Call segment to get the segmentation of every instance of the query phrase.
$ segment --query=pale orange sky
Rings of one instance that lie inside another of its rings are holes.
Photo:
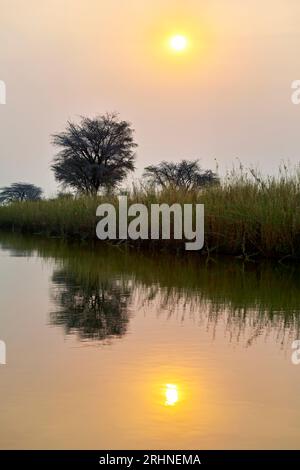
[[[118,111],[122,117],[131,121],[136,129],[136,138],[139,144],[136,176],[140,175],[144,166],[164,159],[177,161],[183,158],[200,158],[203,166],[214,168],[216,158],[223,173],[239,157],[245,165],[259,165],[263,171],[271,172],[282,158],[297,163],[300,147],[300,106],[291,105],[291,81],[300,78],[300,56],[298,48],[300,33],[300,3],[296,0],[186,0],[182,1],[166,0],[106,0],[1,0],[0,33],[0,79],[7,83],[7,105],[0,105],[0,186],[21,180],[30,181],[42,186],[50,194],[57,189],[49,167],[54,151],[50,143],[50,134],[64,129],[67,119],[77,119],[79,115],[93,116],[108,111]],[[176,57],[164,47],[169,35],[178,32],[186,32],[192,44],[187,53]]]

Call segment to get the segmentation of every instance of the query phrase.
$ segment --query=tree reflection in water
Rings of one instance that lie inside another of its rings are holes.
[[[207,263],[204,257],[195,254],[182,257],[164,254],[147,254],[130,250],[121,250],[100,244],[93,247],[59,241],[20,236],[13,234],[1,234],[0,248],[15,256],[39,256],[54,265],[52,279],[51,296],[55,306],[51,314],[51,323],[65,327],[66,333],[77,333],[82,340],[92,339],[99,340],[122,337],[127,331],[131,311],[137,313],[141,307],[150,312],[180,321],[193,321],[196,325],[209,331],[213,338],[219,330],[230,342],[251,346],[258,337],[270,338],[280,344],[290,346],[292,340],[300,338],[300,264],[285,265],[262,261],[254,263],[244,263],[233,258],[220,259]]]
[[[128,306],[130,301],[131,291],[128,283],[121,280],[100,280],[97,278],[90,282],[83,282],[73,273],[63,269],[54,271],[52,278],[53,285],[52,296],[57,309],[50,314],[52,324],[64,326],[66,334],[68,334],[76,332],[82,340],[87,339],[100,340],[123,336],[126,332],[129,319]]]

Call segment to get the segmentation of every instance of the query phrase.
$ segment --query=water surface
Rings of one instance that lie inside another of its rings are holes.
[[[194,255],[182,258],[160,254],[154,255],[129,252],[123,248],[69,244],[58,240],[47,240],[2,234],[0,238],[0,338],[7,344],[7,365],[0,367],[0,447],[6,449],[22,448],[133,449],[167,449],[300,448],[300,367],[291,363],[292,341],[299,338],[300,273],[297,267],[274,264],[245,264],[237,260],[207,260]]]

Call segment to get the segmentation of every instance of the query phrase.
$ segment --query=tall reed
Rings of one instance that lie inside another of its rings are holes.
[[[149,208],[152,203],[195,203],[205,204],[205,252],[211,254],[222,253],[250,258],[254,257],[295,258],[300,257],[300,174],[299,167],[290,172],[286,167],[282,167],[277,177],[262,178],[258,172],[233,171],[217,186],[191,191],[168,189],[159,191],[141,185],[135,186],[128,192],[128,203],[145,203]],[[96,237],[95,228],[97,223],[96,208],[100,203],[109,202],[118,205],[117,195],[93,197],[58,198],[33,202],[14,203],[0,207],[0,228],[16,231],[68,238],[92,239]],[[183,243],[164,240],[155,245],[150,240],[142,242],[144,247],[151,246],[168,249],[182,249]]]

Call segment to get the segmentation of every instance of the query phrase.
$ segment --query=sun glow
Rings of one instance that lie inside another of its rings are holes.
[[[177,34],[177,35],[172,36],[169,41],[170,48],[174,51],[177,52],[182,52],[186,50],[188,46],[188,40],[186,36],[181,35]]]
[[[178,389],[177,385],[171,384],[166,384],[165,393],[165,399],[166,397],[165,404],[167,406],[174,406],[177,402],[179,398],[178,393]]]

